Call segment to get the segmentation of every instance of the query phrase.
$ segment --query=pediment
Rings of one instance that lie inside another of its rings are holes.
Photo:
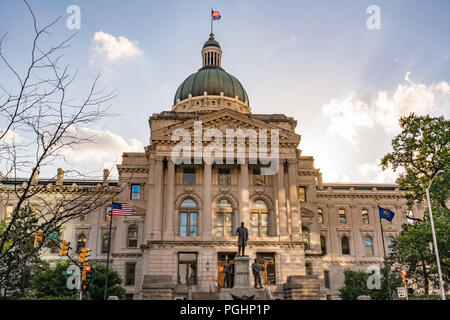
[[[132,205],[132,215],[135,216],[145,216],[146,213],[146,209],[143,208],[135,205]]]
[[[163,141],[171,143],[171,135],[177,130],[184,129],[189,131],[192,138],[194,135],[194,123],[201,120],[203,132],[212,128],[220,130],[225,138],[227,129],[237,130],[238,129],[246,130],[251,129],[259,133],[259,130],[266,130],[268,140],[270,140],[270,130],[278,129],[279,133],[279,140],[280,144],[293,144],[298,145],[300,141],[300,136],[294,132],[279,127],[271,123],[268,123],[258,119],[251,118],[251,115],[244,114],[228,109],[223,109],[213,113],[203,115],[195,119],[191,119],[187,121],[177,123],[151,132],[151,138],[152,142]]]

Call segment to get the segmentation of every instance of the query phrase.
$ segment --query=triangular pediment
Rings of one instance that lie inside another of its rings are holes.
[[[152,131],[151,136],[151,140],[154,142],[160,141],[171,142],[172,134],[177,130],[188,130],[193,137],[194,131],[194,123],[198,121],[201,122],[201,127],[203,132],[212,128],[220,130],[225,138],[227,129],[237,130],[239,129],[246,130],[250,129],[255,130],[257,134],[261,130],[267,130],[267,138],[270,139],[270,133],[272,129],[277,129],[279,133],[279,142],[298,145],[300,141],[300,135],[293,132],[277,126],[272,123],[268,123],[258,119],[251,118],[251,115],[243,114],[230,109],[223,109],[213,113],[202,115],[195,119],[191,119],[177,123]]]

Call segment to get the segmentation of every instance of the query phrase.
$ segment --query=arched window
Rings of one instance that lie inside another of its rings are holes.
[[[102,240],[102,247],[101,252],[103,253],[107,253],[109,249],[109,232],[107,232],[103,235]]]
[[[252,233],[253,237],[267,237],[268,235],[269,218],[268,216],[269,214],[267,205],[265,201],[259,199],[252,202],[251,209],[251,221]]]
[[[322,208],[318,208],[318,222],[319,224],[323,224],[324,222],[323,216],[323,212]]]
[[[86,247],[86,236],[82,233],[80,234],[79,235],[77,241],[77,252],[80,252],[81,249],[85,247]]]
[[[306,276],[312,276],[313,274],[312,264],[309,262],[308,261],[305,265],[306,271]]]
[[[321,234],[320,238],[321,250],[322,254],[327,254],[327,251],[326,240],[325,236],[322,236]]]
[[[128,247],[133,247],[131,248],[137,247],[138,235],[138,226],[135,224],[133,224],[128,227],[127,239]]]
[[[309,229],[307,227],[303,226],[302,227],[302,231],[303,241],[305,245],[305,249],[308,250],[310,249],[310,244]]]
[[[339,223],[344,224],[348,223],[347,222],[346,217],[346,213],[345,209],[339,209],[338,212],[338,217]]]
[[[179,215],[179,236],[197,236],[198,228],[198,212],[197,203],[193,200],[188,198],[184,200],[181,204]]]
[[[233,211],[231,202],[227,199],[222,199],[216,202],[216,237],[233,237],[233,228],[232,217]]]
[[[390,237],[389,236],[387,240],[388,254],[389,254],[393,253],[395,249],[395,238],[391,236]]]
[[[343,236],[341,239],[341,244],[342,254],[344,255],[348,255],[350,254],[349,239],[347,236]]]
[[[369,221],[368,210],[364,208],[362,209],[361,210],[361,215],[362,223],[365,224],[369,224]]]
[[[372,238],[370,236],[366,236],[364,240],[364,244],[366,256],[372,256],[374,255],[373,242]]]

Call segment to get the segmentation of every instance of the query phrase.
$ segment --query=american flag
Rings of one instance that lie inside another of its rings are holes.
[[[132,209],[130,204],[125,203],[121,203],[113,202],[112,213],[114,215],[124,216],[128,216],[132,215]]]

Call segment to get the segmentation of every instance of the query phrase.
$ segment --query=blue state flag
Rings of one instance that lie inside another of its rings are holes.
[[[391,210],[380,207],[379,206],[379,210],[380,218],[381,218],[385,219],[391,222],[395,215],[396,214],[392,211]]]

